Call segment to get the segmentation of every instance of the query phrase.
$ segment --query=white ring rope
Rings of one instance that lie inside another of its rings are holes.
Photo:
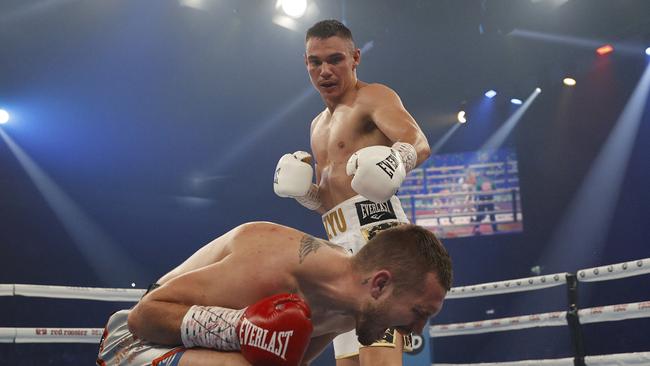
[[[511,317],[478,321],[462,323],[455,323],[429,326],[429,335],[432,337],[443,337],[459,335],[476,334],[505,331],[509,330],[524,329],[537,327],[560,326],[567,325],[566,312],[552,312],[539,314]]]
[[[103,328],[43,328],[0,328],[0,343],[93,343],[98,344],[103,332]]]
[[[14,294],[14,286],[16,285],[8,284],[0,284],[0,296],[13,296]]]
[[[566,311],[561,312],[555,312],[485,320],[472,322],[437,325],[430,326],[428,334],[432,337],[444,337],[458,335],[476,334],[530,328],[567,325],[566,315]],[[583,309],[578,311],[578,316],[582,324],[601,322],[612,321],[650,317],[650,301],[644,301],[644,302],[621,304],[590,308]]]
[[[50,298],[81,299],[107,301],[116,301],[137,302],[147,290],[141,289],[113,288],[81,287],[41,285],[12,284],[6,285],[4,284],[0,286],[0,296],[15,296],[42,297]]]
[[[451,288],[445,299],[463,298],[483,296],[516,292],[529,291],[557,286],[566,284],[566,277],[567,273],[557,273],[554,274],[495,282],[487,283]]]
[[[433,193],[411,194],[406,197],[413,197],[417,199],[426,199],[445,198],[454,196],[489,195],[501,195],[512,194],[513,191],[519,193],[519,187],[511,187],[513,188],[496,189],[487,191],[470,191],[460,192],[438,193]],[[475,201],[475,203],[479,203],[482,201]]]
[[[582,282],[592,282],[623,278],[650,273],[650,258],[636,260],[609,265],[579,270],[577,273],[577,279]]]
[[[650,364],[650,352],[638,352],[634,353],[623,353],[606,355],[590,356],[585,356],[585,364],[589,366],[646,366]],[[574,366],[574,358],[563,358],[562,359],[528,360],[512,362],[488,363],[458,364],[438,363],[432,364],[432,366]]]
[[[540,314],[464,323],[460,323],[430,326],[429,331],[430,337],[443,337],[457,335],[475,334],[537,327],[558,326],[566,325],[566,311]],[[0,328],[0,343],[98,343],[103,330],[99,328],[42,328]],[[582,323],[591,323],[650,317],[650,301],[613,305],[579,310],[579,316]]]
[[[418,216],[418,221],[422,219],[438,218],[453,217],[463,217],[482,216],[489,215],[512,214],[513,210],[502,209],[496,210],[497,209],[489,211],[473,211],[461,212],[447,213],[441,212],[430,214],[423,214]],[[492,202],[484,201],[489,204]],[[445,208],[444,206],[439,208]],[[497,201],[492,201],[493,202]]]
[[[650,301],[645,301],[643,302],[603,306],[583,309],[578,311],[578,315],[581,323],[583,324],[631,319],[650,317]]]
[[[0,296],[20,296],[108,301],[137,302],[147,290],[141,289],[84,287],[39,285],[15,284],[0,284]],[[429,326],[430,337],[441,337],[462,334],[472,334],[547,326],[567,325],[566,312],[547,313],[472,322]],[[103,331],[99,328],[0,328],[0,343],[25,343],[29,342],[56,343],[97,343]],[[474,297],[534,290],[566,284],[566,272],[547,275],[451,288],[446,299]],[[579,310],[580,323],[590,323],[650,317],[650,301],[597,307]],[[579,270],[577,278],[583,282],[600,281],[628,277],[650,273],[650,258]]]
[[[542,289],[567,283],[565,278],[568,273],[556,273],[547,275],[509,280],[504,281],[478,284],[452,288],[447,295],[446,299],[474,297],[507,293]],[[650,273],[650,258],[646,258],[621,263],[579,270],[577,273],[577,279],[582,282],[590,282],[610,280],[642,275]]]
[[[57,298],[98,300],[103,301],[116,301],[137,302],[146,290],[141,289],[84,287],[17,284],[0,284],[0,296],[23,296]],[[546,275],[471,285],[451,288],[445,299],[474,297],[534,290],[557,286],[566,283],[566,272]],[[578,280],[584,282],[602,281],[641,275],[650,273],[650,258],[646,258],[615,264],[579,270],[577,274]]]

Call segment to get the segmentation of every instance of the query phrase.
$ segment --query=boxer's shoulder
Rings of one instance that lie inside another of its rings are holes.
[[[286,226],[279,224],[271,222],[265,221],[255,221],[242,224],[233,229],[233,233],[240,236],[245,235],[254,235],[258,233],[267,232],[280,232],[285,229],[291,229]]]
[[[268,222],[251,222],[239,226],[231,233],[230,244],[232,249],[236,251],[246,248],[249,249],[253,248],[261,252],[273,251],[274,252],[281,252],[285,250],[295,252],[306,234],[299,230],[279,224]]]
[[[321,125],[326,122],[331,118],[331,114],[329,110],[326,108],[313,118],[310,128],[311,132],[313,132],[316,127]]]
[[[239,228],[244,234],[254,234],[252,235],[260,234],[269,235],[273,238],[281,239],[285,239],[290,237],[301,236],[305,233],[301,231],[288,226],[276,223],[265,221],[255,221],[238,226]]]
[[[379,83],[368,83],[359,89],[356,100],[358,105],[365,105],[372,106],[381,105],[388,101],[392,101],[399,100],[399,97],[395,91],[391,88],[383,84]]]

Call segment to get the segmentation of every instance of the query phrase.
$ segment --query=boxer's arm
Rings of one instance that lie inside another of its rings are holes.
[[[189,310],[190,306],[169,302],[148,299],[148,300],[143,299],[132,309],[128,316],[128,326],[131,333],[138,337],[154,343],[165,345],[180,345],[182,342],[179,331],[181,322],[185,313]]]
[[[227,294],[233,293],[233,284],[240,284],[242,280],[242,273],[253,271],[250,267],[251,263],[245,260],[246,255],[230,253],[224,260],[184,274],[174,278],[143,298],[130,312],[128,322],[130,331],[139,337],[155,343],[167,345],[176,345],[181,344],[180,330],[182,319],[192,305],[220,306],[231,309],[239,309],[268,295],[287,291],[288,286],[282,285],[282,281],[250,281],[245,294],[240,293],[236,300]],[[261,273],[266,270],[258,264],[255,270]],[[224,298],[231,299],[225,302]]]
[[[310,125],[310,144],[312,152],[313,158],[313,162],[315,178],[315,185],[320,188],[320,184],[322,175],[322,168],[318,163],[317,156],[318,158],[317,151],[317,145],[318,143],[314,141],[313,135],[314,129],[320,118],[323,112],[322,112],[313,119]],[[322,205],[315,211],[320,214],[323,214],[328,211]]]
[[[371,84],[362,89],[364,93],[360,101],[368,112],[369,118],[373,121],[380,131],[394,143],[399,142],[409,143],[414,147],[417,154],[417,161],[416,165],[419,165],[429,157],[431,152],[429,144],[427,139],[415,120],[405,108],[396,92],[386,86],[379,84]]]
[[[193,304],[202,304],[200,296],[205,294],[204,289],[209,288],[208,278],[220,278],[214,276],[223,271],[211,267],[219,267],[219,262],[195,271],[181,275],[172,279],[140,300],[131,311],[128,318],[129,330],[138,337],[155,343],[166,345],[177,345],[182,344],[180,333],[182,319]]]
[[[318,164],[319,163],[314,162],[315,178],[316,185],[320,187],[321,169]],[[314,211],[322,215],[323,214],[327,211],[323,205]]]

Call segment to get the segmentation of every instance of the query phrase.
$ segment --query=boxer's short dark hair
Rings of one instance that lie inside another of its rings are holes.
[[[307,41],[311,38],[317,38],[324,39],[336,36],[343,38],[354,42],[351,31],[342,23],[337,20],[331,19],[327,20],[319,21],[307,30],[305,41]]]
[[[392,273],[396,288],[402,290],[418,287],[424,280],[427,274],[432,272],[436,274],[440,285],[449,292],[453,279],[451,258],[442,243],[431,231],[417,225],[407,224],[394,227],[380,232],[369,241],[355,256],[353,260],[354,264],[364,271],[370,271],[380,269],[387,269]]]

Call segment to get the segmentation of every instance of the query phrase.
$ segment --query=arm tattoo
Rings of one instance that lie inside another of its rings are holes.
[[[301,264],[309,253],[316,253],[317,251],[323,244],[328,246],[331,248],[339,250],[341,249],[341,247],[327,241],[319,239],[307,234],[306,234],[300,239],[299,258],[299,263]]]

